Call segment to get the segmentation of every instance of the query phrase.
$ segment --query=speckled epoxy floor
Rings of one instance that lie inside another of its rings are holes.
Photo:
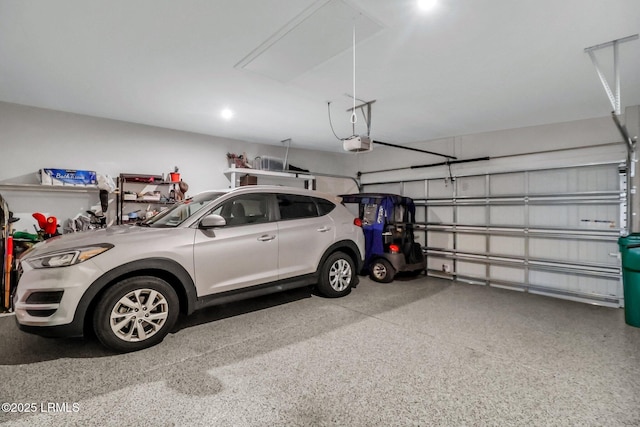
[[[12,425],[109,425],[314,426],[549,425],[640,425],[640,330],[624,324],[624,311],[504,290],[421,277],[382,285],[365,279],[348,297],[334,300],[318,297],[305,289],[205,310],[181,322],[161,345],[134,354],[116,355],[103,350],[95,341],[46,339],[18,332],[12,317],[0,317],[0,402],[35,403],[35,413],[0,413],[0,421]],[[57,412],[49,410],[49,403],[58,403]]]

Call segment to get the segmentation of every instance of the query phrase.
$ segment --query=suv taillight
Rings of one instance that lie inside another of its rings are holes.
[[[400,249],[398,245],[394,244],[391,244],[389,247],[390,252],[395,254],[400,253]]]
[[[353,223],[358,227],[362,227],[362,220],[359,218],[355,218]]]

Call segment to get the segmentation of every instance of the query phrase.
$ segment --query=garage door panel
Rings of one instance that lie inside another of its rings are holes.
[[[367,184],[363,185],[363,192],[374,193],[381,193],[402,194],[402,183],[398,183],[380,184]]]
[[[458,275],[476,279],[483,281],[486,280],[486,264],[479,262],[471,262],[458,260],[456,265],[456,269],[455,273]]]
[[[486,210],[484,206],[459,206],[457,211],[458,215],[457,222],[463,225],[482,225],[486,224],[487,220]]]
[[[529,172],[529,194],[570,193],[594,191],[616,191],[619,187],[619,176],[617,168],[613,168],[609,165],[598,165],[594,166],[538,171]]]
[[[415,200],[418,199],[424,199],[426,196],[426,183],[423,181],[413,181],[411,182],[405,182],[403,186],[403,192],[401,193],[403,196],[410,197]]]
[[[427,198],[449,198],[453,197],[454,193],[454,186],[451,182],[446,183],[444,179],[439,179],[435,180],[431,180],[427,181]]]
[[[499,255],[505,255],[515,257],[523,257],[525,254],[525,237],[507,236],[491,235],[489,238],[489,244],[490,252]]]
[[[427,233],[427,246],[433,248],[445,249],[449,250],[453,250],[454,246],[454,237],[453,233],[441,232],[434,232],[432,231]]]
[[[522,268],[517,268],[494,265],[491,265],[489,268],[490,282],[491,280],[517,283],[522,283],[526,280],[525,275],[525,270]]]
[[[449,206],[431,206],[427,208],[427,221],[431,223],[441,223],[450,224],[454,222],[454,211],[453,207]]]
[[[574,173],[570,170],[554,170],[537,171],[529,172],[528,177],[528,193],[531,194],[567,193],[576,191],[578,185],[574,185],[575,177],[570,176]]]
[[[597,230],[608,229],[614,229],[619,227],[620,211],[620,207],[615,205],[596,205],[578,206],[579,228]]]
[[[524,194],[526,190],[525,179],[525,172],[520,172],[518,173],[511,173],[499,174],[490,176],[489,194],[492,196],[496,196],[517,195]]]
[[[531,270],[529,273],[529,278],[530,284],[536,287],[549,289],[551,291],[556,291],[561,294],[564,292],[567,297],[575,297],[599,299],[609,298],[613,300],[618,298],[619,293],[620,283],[617,278],[599,277],[592,277],[568,273],[561,273]],[[541,288],[536,291],[543,291]]]
[[[525,206],[490,206],[490,225],[515,226],[526,226],[525,211]]]
[[[577,177],[576,181],[577,185],[577,191],[617,191],[619,188],[619,171],[609,166],[604,166],[593,166],[586,168],[580,168],[576,170]]]
[[[616,243],[604,241],[567,240],[548,238],[532,238],[529,239],[529,255],[533,258],[572,262],[596,263],[615,267],[619,265],[619,261],[617,255],[619,250]]]
[[[427,269],[429,270],[445,272],[454,272],[454,264],[452,260],[443,256],[429,255],[427,259]]]
[[[576,206],[564,206],[566,205],[552,206],[538,205],[529,207],[529,225],[533,227],[548,227],[567,228],[571,226],[578,227],[579,223]]]
[[[529,226],[536,227],[573,228],[596,229],[609,229],[614,228],[618,225],[619,215],[619,206],[610,204],[601,204],[571,205],[567,204],[565,205],[534,205],[529,207]]]
[[[456,248],[472,253],[481,253],[483,254],[487,252],[487,248],[486,245],[487,239],[485,235],[457,233],[456,238]]]
[[[458,197],[483,197],[487,195],[486,184],[486,176],[475,176],[473,177],[466,177],[458,178],[456,182],[457,187],[456,190]]]

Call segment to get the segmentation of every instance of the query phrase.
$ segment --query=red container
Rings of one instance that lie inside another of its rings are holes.
[[[173,182],[179,182],[180,180],[180,173],[174,172],[170,172],[170,181]]]

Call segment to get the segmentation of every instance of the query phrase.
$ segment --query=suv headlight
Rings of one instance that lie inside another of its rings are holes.
[[[112,248],[113,244],[101,244],[97,245],[94,245],[68,249],[60,251],[53,252],[27,259],[25,260],[33,269],[48,268],[63,267],[77,264],[92,258]]]

